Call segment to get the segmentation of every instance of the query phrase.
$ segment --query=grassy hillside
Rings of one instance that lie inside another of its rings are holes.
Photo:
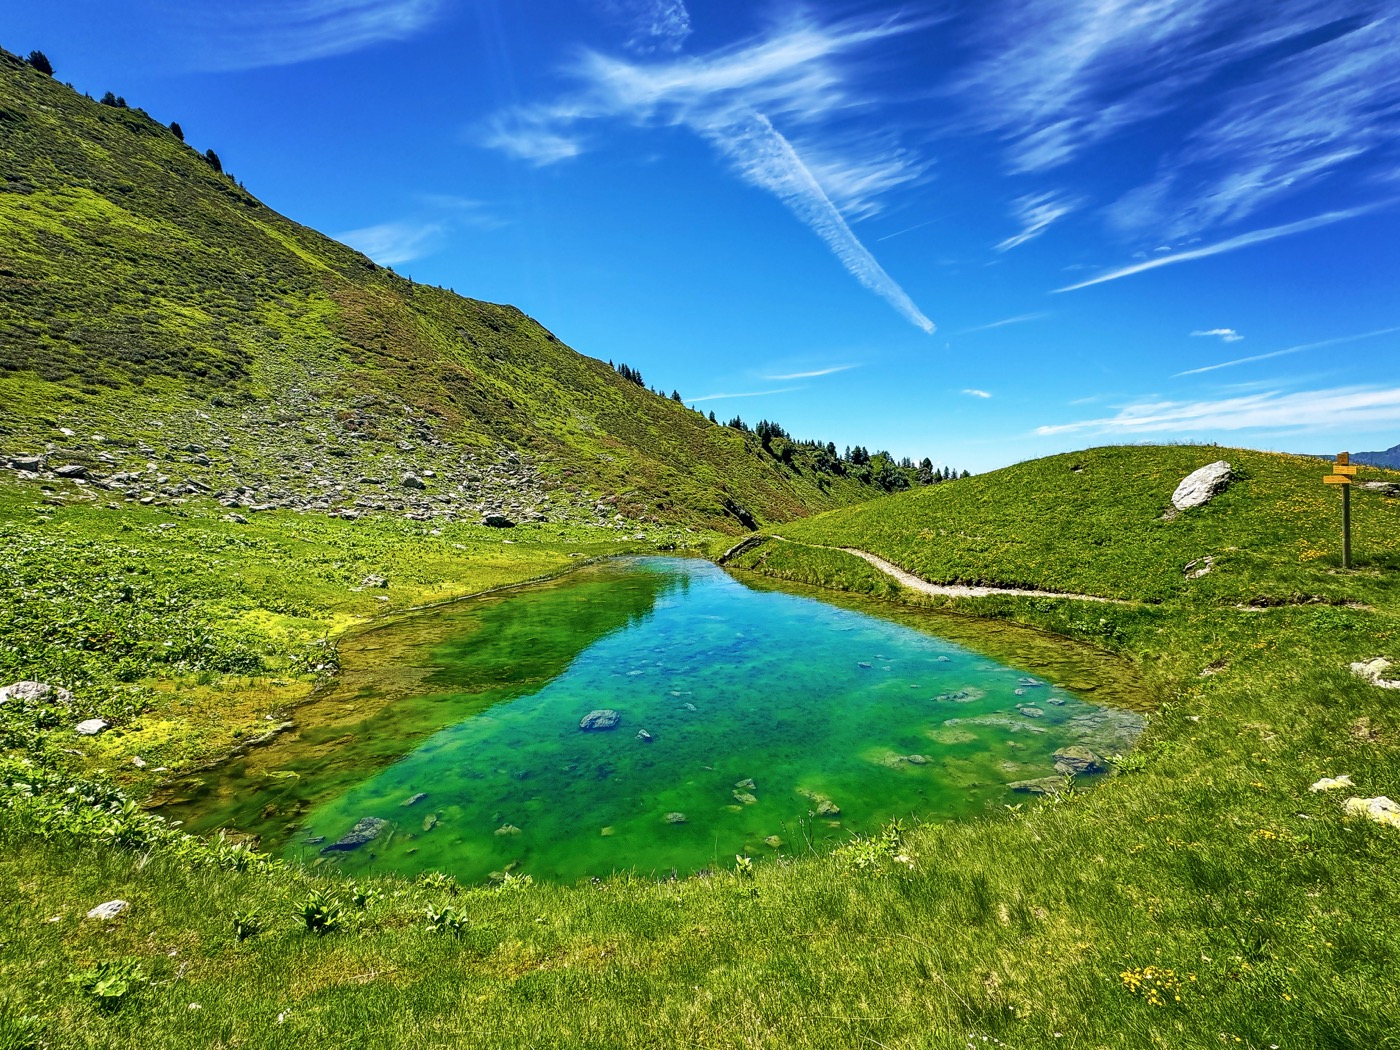
[[[477,517],[481,512],[664,519],[738,529],[743,509],[768,522],[869,497],[873,492],[806,446],[794,446],[786,461],[756,441],[621,377],[606,363],[579,355],[518,309],[480,302],[402,279],[353,250],[276,214],[142,110],[97,104],[0,50],[0,401],[0,460],[48,452],[47,466],[80,465],[130,498],[175,499],[189,486],[236,495],[243,506],[404,511],[417,516]],[[400,487],[406,472],[425,482],[423,489]]]
[[[1357,486],[1352,498],[1355,573],[1341,574],[1341,517],[1338,491],[1321,483],[1329,466],[1311,458],[1214,447],[1103,447],[1027,462],[988,474],[826,514],[777,528],[784,537],[809,544],[858,548],[878,555],[931,582],[994,584],[1153,602],[1189,597],[1199,602],[1268,604],[1312,600],[1400,601],[1400,500]],[[1174,488],[1191,471],[1222,458],[1230,463],[1237,480],[1211,503],[1173,516],[1167,513]],[[1210,573],[1191,579],[1185,565],[1206,557],[1213,559]],[[1395,473],[1364,467],[1358,479],[1397,480]]]
[[[70,726],[96,695],[120,695],[111,651],[86,656],[89,679],[73,701],[1,706],[0,810],[0,1046],[452,1047],[457,1046],[1046,1048],[1400,1048],[1400,1010],[1392,986],[1400,955],[1396,881],[1400,829],[1345,815],[1345,797],[1400,796],[1400,696],[1350,672],[1350,663],[1384,655],[1400,663],[1400,604],[1394,588],[1395,501],[1357,497],[1358,568],[1348,573],[1334,563],[1335,493],[1321,489],[1316,462],[1221,449],[1131,448],[1056,457],[786,529],[823,546],[862,546],[927,575],[1154,599],[1120,604],[998,596],[945,603],[963,613],[1004,618],[1074,636],[1120,654],[1160,702],[1139,745],[1100,786],[1002,808],[977,821],[897,827],[820,857],[799,849],[773,863],[721,865],[709,877],[654,883],[620,877],[570,888],[525,883],[463,888],[449,879],[348,883],[182,837],[122,801],[108,772],[126,761],[122,737],[74,747]],[[275,564],[258,601],[296,592],[309,612],[329,603],[328,534],[294,542],[271,531],[256,541]],[[758,567],[907,600],[851,556],[786,540]],[[33,575],[71,585],[87,568],[74,558],[99,508],[55,509],[45,526],[17,504],[12,528],[70,544],[56,554],[32,553]],[[1186,470],[1223,456],[1246,475],[1214,503],[1160,523],[1171,490]],[[131,542],[163,573],[182,563],[142,530],[167,519],[132,519]],[[216,644],[190,657],[186,674],[208,671],[209,690],[228,682]],[[200,587],[243,579],[233,558],[211,559]],[[94,620],[110,599],[76,594],[64,618]],[[88,908],[115,897],[132,904],[112,922],[83,919]],[[175,531],[217,535],[188,505]],[[1212,573],[1186,581],[1184,560],[1215,554]],[[393,524],[426,550],[439,540],[422,526]],[[1310,791],[1319,778],[1347,774],[1354,788]],[[487,530],[466,526],[443,541],[486,542]],[[541,563],[562,556],[539,526]],[[152,601],[149,630],[177,622]],[[495,540],[470,555],[516,556]],[[372,567],[374,552],[362,548],[349,576]],[[208,698],[193,680],[178,692]]]

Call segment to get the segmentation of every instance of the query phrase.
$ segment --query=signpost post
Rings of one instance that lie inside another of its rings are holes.
[[[1340,486],[1342,498],[1343,538],[1343,568],[1351,569],[1350,488],[1353,476],[1357,473],[1357,467],[1349,465],[1349,452],[1342,452],[1337,455],[1332,474],[1323,478],[1325,484]]]

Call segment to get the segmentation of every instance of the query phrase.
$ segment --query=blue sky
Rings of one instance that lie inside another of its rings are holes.
[[[236,4],[49,0],[8,10],[0,43],[12,51],[45,50],[61,78],[97,96],[110,88],[220,154],[227,168],[268,204],[422,281],[521,307],[581,352],[638,366],[647,380],[720,417],[774,418],[793,432],[979,470],[1054,451],[1105,443],[1189,440],[1313,452],[1386,448],[1400,436],[1400,0],[1051,0],[809,4],[680,0],[247,0]]]

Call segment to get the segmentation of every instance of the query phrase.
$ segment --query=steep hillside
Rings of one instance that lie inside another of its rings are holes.
[[[0,50],[0,401],[0,459],[37,474],[69,466],[133,500],[160,502],[213,491],[232,504],[475,518],[480,514],[651,518],[735,528],[751,514],[761,521],[783,520],[874,495],[818,446],[794,444],[783,458],[746,433],[720,425],[619,375],[606,363],[575,353],[519,309],[476,301],[400,278],[362,255],[268,209],[171,130],[134,108],[94,102]]]

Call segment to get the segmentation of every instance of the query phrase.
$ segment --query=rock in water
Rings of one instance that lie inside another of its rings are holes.
[[[644,729],[639,729],[636,738],[643,743],[649,743],[653,741],[654,737],[649,732]]]
[[[751,778],[747,778],[733,784],[736,789],[749,791],[756,790],[756,782]]]
[[[1179,511],[1204,504],[1226,489],[1232,479],[1231,465],[1222,460],[1207,465],[1191,473],[1178,485],[1171,498],[1172,505]]]
[[[407,807],[414,805],[428,796],[428,793],[424,792],[417,792],[401,803],[402,806]]]
[[[120,899],[115,899],[96,906],[87,913],[87,918],[97,920],[112,920],[128,910],[130,906],[128,902]]]
[[[665,815],[666,822],[673,824],[682,824],[687,823],[688,819],[684,813],[678,812],[670,812]]]
[[[503,825],[494,832],[494,835],[498,837],[508,837],[517,836],[522,833],[521,829],[512,824],[507,823]]]
[[[1063,792],[1068,786],[1064,777],[1058,776],[1051,776],[1034,779],[1012,782],[1007,785],[1010,789],[1017,792],[1041,795]]]
[[[606,709],[592,711],[580,720],[579,727],[581,731],[603,731],[615,729],[620,721],[620,713],[615,710]]]
[[[388,824],[387,820],[375,817],[364,817],[357,821],[350,831],[336,842],[322,848],[321,853],[340,852],[347,852],[358,848],[377,838]]]
[[[1086,775],[1102,773],[1106,771],[1103,761],[1089,749],[1079,745],[1074,745],[1056,750],[1053,755],[1056,770],[1063,774]]]

